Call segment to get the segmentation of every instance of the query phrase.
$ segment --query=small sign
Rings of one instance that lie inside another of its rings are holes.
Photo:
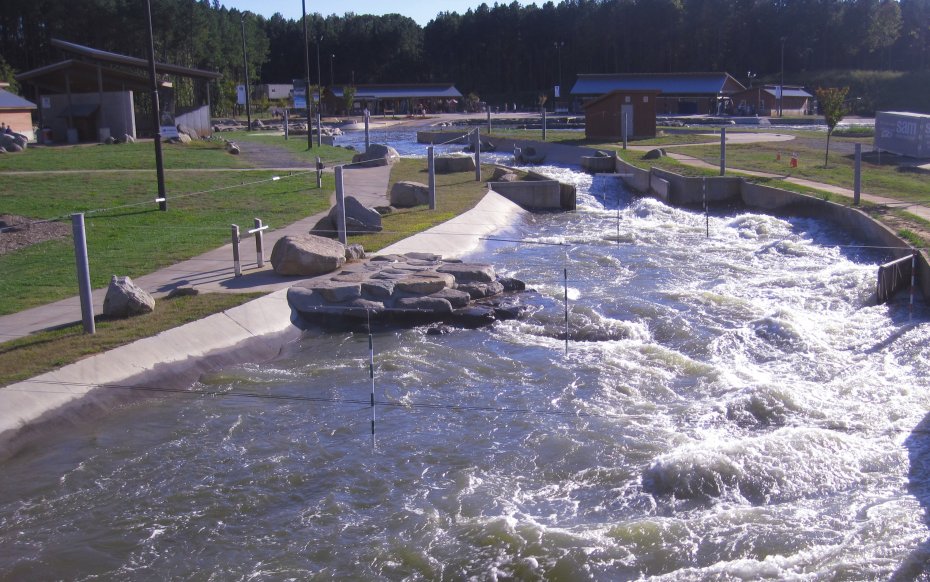
[[[42,96],[41,99],[41,104],[43,109],[50,109],[51,107],[51,102],[50,97],[46,96]]]
[[[554,95],[556,99],[560,98],[560,85],[555,85],[554,88]]]
[[[236,89],[237,93],[237,104],[242,105],[246,105],[246,91],[244,85],[237,85]]]
[[[165,126],[160,126],[160,134],[162,139],[179,139],[179,133],[176,126],[172,125]]]
[[[306,109],[307,105],[306,94],[306,81],[299,79],[294,79],[293,86],[293,107],[296,109]]]

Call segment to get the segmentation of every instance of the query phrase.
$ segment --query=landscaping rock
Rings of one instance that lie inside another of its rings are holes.
[[[155,307],[155,300],[149,293],[136,285],[128,276],[120,277],[113,274],[103,303],[103,315],[113,318],[121,318],[153,312]]]
[[[441,273],[446,273],[453,276],[457,284],[462,284],[471,282],[488,283],[496,280],[496,274],[493,265],[473,263],[445,263],[436,270]]]
[[[382,225],[381,216],[377,211],[366,207],[354,197],[350,196],[345,198],[345,210],[346,228],[347,234],[352,234],[374,232],[379,232],[383,229]],[[335,226],[336,223],[337,207],[335,206],[330,209],[329,218]]]
[[[476,168],[473,157],[465,155],[451,155],[447,156],[439,156],[435,158],[434,163],[435,172],[438,174],[444,174],[464,172],[474,172]]]
[[[397,151],[393,148],[389,146],[381,144],[370,144],[367,152],[356,154],[353,158],[352,162],[362,167],[370,167],[385,166],[394,164],[400,157]]]
[[[179,124],[177,127],[179,134],[189,136],[193,140],[199,140],[200,138],[199,133],[193,128],[184,124]]]
[[[345,250],[346,261],[357,261],[366,258],[366,254],[363,245],[356,243],[346,245]]]
[[[390,192],[390,202],[392,206],[399,207],[411,207],[428,204],[429,200],[429,189],[427,185],[420,183],[409,181],[401,181],[394,184]]]
[[[666,154],[665,150],[661,148],[657,148],[650,150],[643,155],[642,159],[649,160],[659,159],[665,156]]]
[[[276,242],[272,251],[271,262],[276,273],[283,275],[312,276],[331,272],[341,267],[345,262],[345,247],[340,243],[327,238],[308,234],[287,236],[283,237]]]

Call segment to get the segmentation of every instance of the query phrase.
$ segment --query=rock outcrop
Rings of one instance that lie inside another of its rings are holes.
[[[370,321],[410,324],[441,322],[467,327],[484,326],[500,319],[511,319],[520,316],[524,309],[515,293],[525,289],[523,283],[510,278],[499,279],[492,265],[445,260],[441,256],[428,253],[408,253],[404,255],[377,256],[366,262],[348,265],[330,277],[297,284],[288,290],[288,302],[304,319],[313,322],[351,324]]]
[[[386,166],[394,164],[400,157],[397,151],[393,148],[389,146],[381,144],[370,144],[367,152],[356,154],[352,159],[353,164],[363,167],[369,167]]]
[[[282,237],[275,244],[272,251],[271,262],[275,272],[281,275],[306,276],[313,276],[331,272],[343,266],[346,261],[346,249],[341,243],[322,237],[309,234]]]
[[[151,295],[132,281],[129,276],[119,277],[113,274],[103,303],[103,315],[113,318],[121,318],[153,312],[155,307],[155,300]]]
[[[464,172],[474,172],[476,168],[474,158],[466,155],[450,155],[446,156],[437,156],[434,160],[436,174],[444,174]]]

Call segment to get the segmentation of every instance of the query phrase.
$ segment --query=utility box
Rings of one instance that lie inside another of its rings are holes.
[[[875,122],[874,148],[878,150],[916,158],[930,158],[930,115],[904,112],[877,112]]]

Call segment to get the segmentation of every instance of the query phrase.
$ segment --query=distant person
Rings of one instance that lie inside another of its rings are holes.
[[[6,125],[4,130],[2,131],[6,134],[12,134],[14,133],[12,129],[9,125]]]

